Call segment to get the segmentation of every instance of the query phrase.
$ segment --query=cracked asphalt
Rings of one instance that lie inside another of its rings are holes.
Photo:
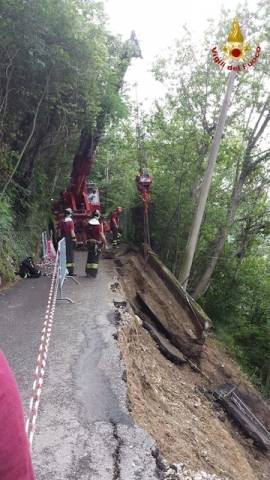
[[[148,434],[134,423],[128,411],[127,392],[126,385],[123,379],[123,368],[117,343],[114,338],[117,330],[114,320],[114,299],[118,299],[109,286],[115,281],[115,273],[112,261],[103,259],[97,279],[84,278],[84,264],[86,260],[86,252],[76,252],[76,263],[79,285],[75,284],[71,279],[67,279],[64,285],[64,294],[74,300],[74,305],[58,301],[50,344],[48,362],[33,447],[33,461],[37,480],[154,480],[160,477],[154,453],[156,447]],[[27,409],[31,393],[33,375],[49,287],[49,279],[45,277],[37,280],[21,281],[0,297],[1,327],[0,344],[14,371],[20,388],[25,408]]]

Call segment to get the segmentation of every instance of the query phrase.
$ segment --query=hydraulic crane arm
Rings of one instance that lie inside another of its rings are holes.
[[[71,172],[70,188],[77,196],[82,195],[85,190],[87,177],[90,175],[93,165],[95,162],[95,153],[97,142],[95,138],[91,134],[87,136],[87,133],[84,129],[81,134],[80,145],[78,150],[73,160],[72,173]]]

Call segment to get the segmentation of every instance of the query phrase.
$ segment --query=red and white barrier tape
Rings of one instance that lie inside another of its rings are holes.
[[[47,362],[49,344],[54,317],[56,302],[58,287],[58,274],[59,261],[58,263],[59,255],[57,251],[52,278],[47,307],[42,330],[41,341],[38,354],[35,375],[29,409],[29,414],[26,423],[26,431],[31,448],[32,446],[37,418],[38,410],[41,396],[41,392],[44,380],[45,370]]]

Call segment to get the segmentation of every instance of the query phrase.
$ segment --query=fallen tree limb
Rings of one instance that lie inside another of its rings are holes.
[[[216,399],[223,407],[228,414],[240,427],[248,436],[254,440],[255,445],[263,451],[270,451],[270,433],[243,400],[239,391],[236,386],[227,384],[212,388],[211,392]]]
[[[152,266],[149,261],[145,264],[144,258],[140,255],[133,254],[115,260],[124,284],[124,288],[128,295],[129,301],[133,307],[136,314],[140,315],[140,311],[143,311],[153,322],[158,330],[165,335],[175,347],[189,359],[199,359],[201,355],[202,350],[205,339],[205,331],[202,326],[198,327],[198,319],[196,325],[194,318],[196,315],[186,300],[173,292],[170,282],[166,282]]]
[[[176,300],[181,302],[182,306],[192,315],[193,322],[198,334],[202,335],[202,332],[207,330],[212,327],[212,322],[210,319],[197,302],[186,292],[184,290],[176,278],[168,268],[161,261],[158,256],[148,245],[143,245],[147,252],[147,258],[146,269],[147,267],[147,263],[149,263],[173,294],[175,296]]]
[[[186,359],[179,349],[174,346],[166,336],[161,333],[155,326],[153,322],[151,321],[147,315],[140,311],[139,316],[142,319],[144,328],[148,330],[150,334],[158,346],[159,349],[164,356],[169,360],[178,365],[186,363]]]

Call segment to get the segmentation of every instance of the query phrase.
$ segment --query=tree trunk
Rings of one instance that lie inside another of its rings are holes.
[[[225,243],[228,232],[234,221],[236,211],[240,201],[240,196],[245,182],[250,173],[255,170],[258,165],[268,157],[263,155],[252,162],[251,159],[251,153],[264,132],[270,120],[270,112],[268,112],[264,119],[263,116],[270,100],[270,96],[268,96],[266,101],[262,108],[262,109],[258,119],[263,120],[261,127],[258,120],[248,140],[244,158],[241,169],[241,173],[239,175],[239,161],[237,167],[234,186],[231,198],[231,202],[228,211],[225,226],[220,229],[214,242],[213,243],[212,258],[204,273],[198,283],[193,293],[194,298],[198,298],[204,294],[209,286],[211,278]]]
[[[267,370],[265,382],[266,389],[268,397],[270,397],[270,363],[269,363],[266,370]]]
[[[40,108],[45,97],[48,88],[50,76],[50,72],[47,78],[45,86],[36,108],[33,119],[32,126],[30,133],[25,143],[19,156],[16,164],[13,170],[4,186],[2,191],[0,194],[0,199],[2,198],[6,191],[16,172],[20,163],[23,158],[26,151],[31,141],[34,134],[36,128],[37,120],[40,109]]]
[[[226,222],[225,225],[220,228],[217,234],[217,236],[213,243],[213,248],[211,252],[211,258],[210,262],[207,266],[206,270],[197,284],[192,296],[196,299],[203,295],[209,286],[212,275],[224,246],[230,228],[234,221],[236,211],[240,201],[240,197],[247,173],[242,171],[241,175],[236,181],[235,185],[232,192],[231,201],[228,209]]]
[[[200,195],[196,211],[194,217],[184,255],[179,277],[180,282],[185,289],[186,289],[188,282],[195,252],[197,244],[202,221],[210,188],[215,165],[224,128],[228,110],[236,72],[232,71],[229,75],[224,100],[221,109],[217,126],[211,147],[210,148],[208,156],[208,163],[200,191]]]
[[[37,159],[40,152],[40,149],[44,142],[46,137],[44,133],[40,131],[37,135],[32,147],[28,149],[28,153],[26,161],[27,161],[27,165],[21,165],[21,170],[26,170],[21,175],[22,180],[22,184],[26,187],[30,185],[33,175],[35,164]]]

